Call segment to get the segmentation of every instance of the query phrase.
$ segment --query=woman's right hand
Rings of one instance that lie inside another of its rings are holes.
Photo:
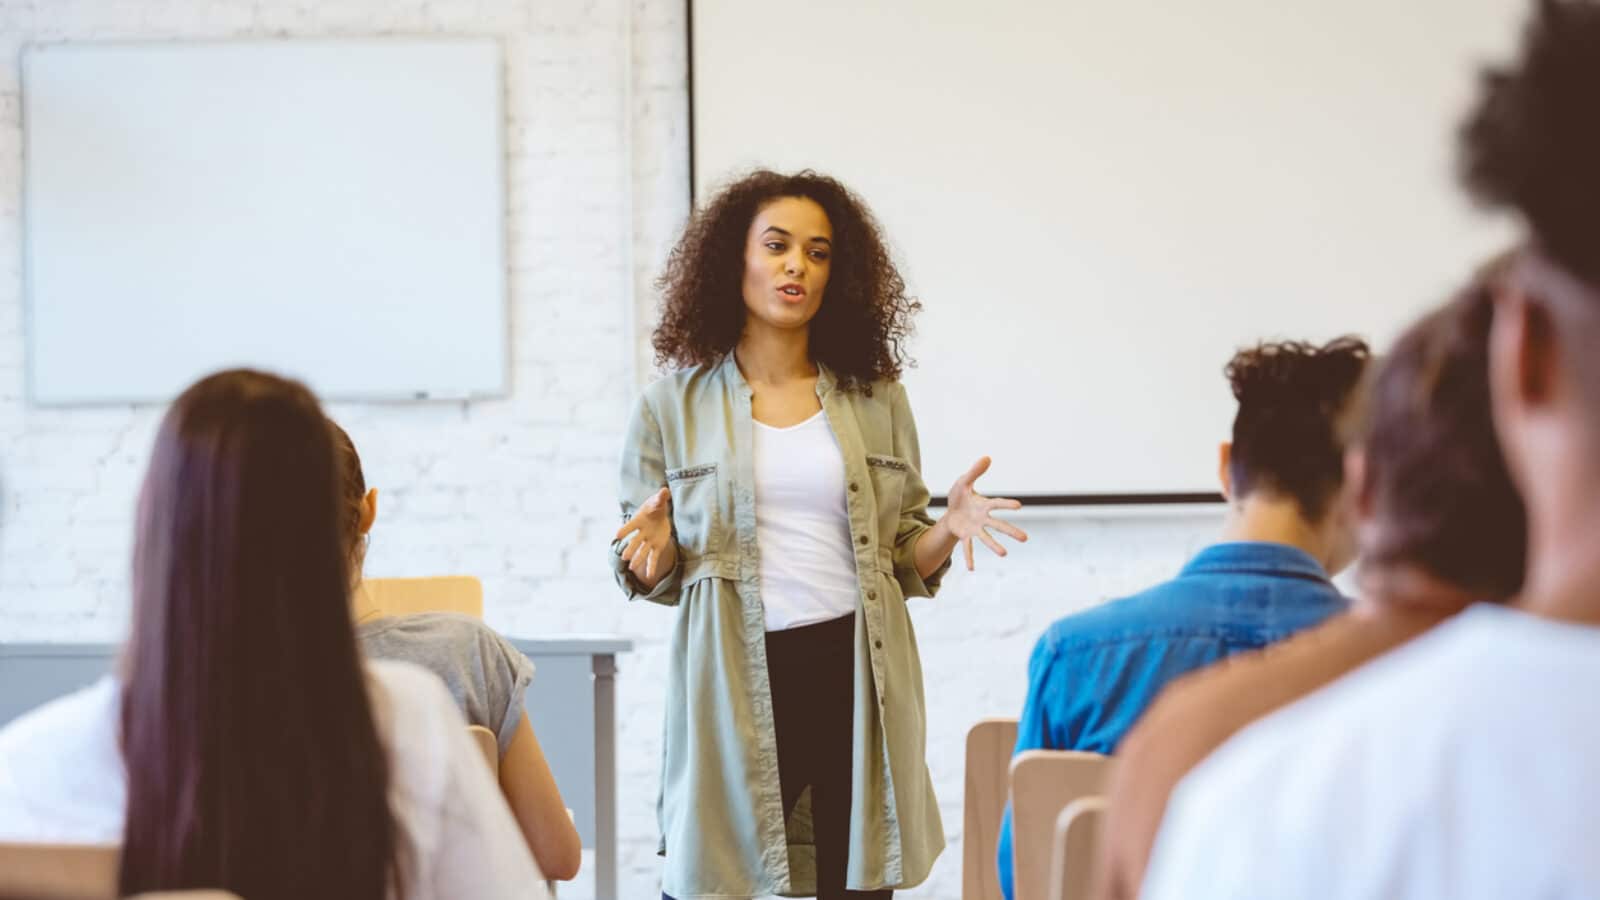
[[[638,508],[635,514],[618,531],[613,540],[628,540],[621,555],[634,577],[648,589],[653,589],[676,564],[676,545],[672,533],[670,488],[664,487]]]

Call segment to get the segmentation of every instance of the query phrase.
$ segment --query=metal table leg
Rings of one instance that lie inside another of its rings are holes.
[[[595,900],[617,900],[618,856],[618,829],[615,697],[615,655],[597,654],[592,657],[594,679],[595,775],[595,831],[596,849]]]

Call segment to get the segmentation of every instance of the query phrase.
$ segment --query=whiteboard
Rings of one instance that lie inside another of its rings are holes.
[[[881,219],[914,294],[925,303],[910,350],[921,364],[904,377],[918,421],[925,476],[938,494],[983,453],[996,459],[983,487],[995,493],[1048,495],[1215,492],[1217,445],[1228,437],[1235,404],[1221,370],[1236,347],[1269,337],[1325,339],[1357,331],[1382,346],[1509,237],[1508,226],[1476,217],[1453,182],[1453,133],[1476,88],[1477,65],[1512,48],[1524,0],[1208,0],[1198,3],[1163,0],[876,0],[823,0],[800,9],[727,0],[693,0],[693,172],[699,200],[731,174],[755,165],[831,173],[861,194]]]
[[[383,399],[502,395],[508,379],[500,49],[492,40],[388,40],[45,45],[24,54],[25,238],[30,397],[40,404],[166,401],[206,372],[229,366],[257,366],[299,377],[328,398]]]

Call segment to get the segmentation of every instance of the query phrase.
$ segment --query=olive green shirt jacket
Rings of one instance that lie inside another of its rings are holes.
[[[675,569],[652,590],[645,590],[621,561],[621,542],[611,548],[611,563],[626,596],[678,607],[671,640],[658,816],[664,860],[663,891],[679,899],[814,894],[815,870],[806,798],[787,829],[782,804],[766,655],[754,494],[752,391],[730,354],[720,364],[679,371],[647,387],[635,410],[621,458],[620,501],[625,520],[664,485],[670,486],[678,559]],[[847,886],[857,890],[910,888],[923,881],[944,845],[943,829],[925,759],[926,721],[922,671],[906,597],[932,596],[949,563],[926,580],[915,569],[915,544],[933,522],[926,511],[930,496],[921,478],[917,434],[905,390],[898,382],[874,382],[871,393],[844,391],[821,365],[816,391],[843,455],[860,606],[856,618],[852,805]]]

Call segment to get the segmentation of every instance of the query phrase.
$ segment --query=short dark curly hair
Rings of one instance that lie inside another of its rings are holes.
[[[1309,520],[1320,521],[1343,482],[1344,450],[1357,422],[1348,416],[1372,355],[1367,344],[1358,337],[1344,336],[1320,346],[1297,341],[1263,343],[1237,352],[1224,369],[1239,407],[1233,425],[1230,470],[1234,496],[1242,497],[1262,488],[1293,498]]]
[[[790,197],[810,199],[823,209],[833,230],[831,271],[823,302],[810,325],[810,349],[813,359],[831,368],[843,389],[869,393],[872,381],[897,379],[906,366],[914,364],[904,349],[919,302],[907,296],[905,282],[894,264],[878,223],[864,203],[837,180],[808,170],[789,175],[758,169],[722,187],[709,202],[695,212],[672,252],[656,285],[663,293],[661,319],[652,336],[657,366],[684,367],[715,364],[734,348],[743,333],[746,312],[741,289],[748,227],[761,208],[775,199]]]
[[[1486,208],[1515,210],[1525,219],[1541,250],[1560,266],[1594,286],[1600,287],[1600,3],[1593,0],[1540,0],[1524,30],[1520,59],[1512,66],[1485,70],[1478,103],[1463,123],[1459,136],[1459,174],[1471,194]]]

